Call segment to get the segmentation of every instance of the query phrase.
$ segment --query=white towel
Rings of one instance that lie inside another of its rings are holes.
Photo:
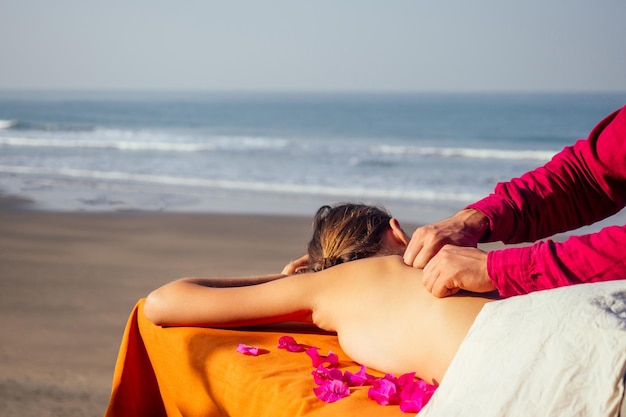
[[[626,280],[601,283],[585,284],[532,293],[487,304],[478,316],[429,404],[419,413],[419,417],[508,417],[523,416],[604,417],[619,416],[624,394],[624,379],[626,372]]]

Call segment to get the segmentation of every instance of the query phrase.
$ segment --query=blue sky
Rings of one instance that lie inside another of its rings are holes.
[[[311,1],[113,0],[106,1],[66,0],[1,0],[0,5],[0,89],[129,90],[352,91],[626,91],[626,2],[622,0],[546,0],[512,1],[507,0],[373,1]]]

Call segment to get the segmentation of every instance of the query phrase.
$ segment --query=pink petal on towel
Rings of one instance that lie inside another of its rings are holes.
[[[339,361],[338,355],[333,352],[329,350],[328,354],[326,357],[326,361],[329,365],[330,366],[336,365],[340,362]]]
[[[376,379],[374,376],[367,374],[365,366],[361,365],[360,369],[357,373],[353,373],[349,371],[345,371],[344,377],[344,381],[351,387],[364,386],[362,385],[370,384]]]
[[[305,345],[300,344],[291,336],[282,336],[279,340],[277,348],[284,349],[290,352],[302,352],[306,350]]]
[[[327,363],[331,366],[338,364],[338,355],[329,350],[328,356],[324,356],[319,354],[316,347],[312,347],[306,350],[306,354],[311,358],[313,367],[316,368],[322,364]]]
[[[415,372],[410,372],[412,373],[407,373],[400,376],[395,379],[395,382],[398,387],[402,389],[406,386],[413,383],[415,380]]]
[[[257,356],[261,353],[259,347],[246,345],[247,344],[239,343],[237,347],[236,351],[245,355],[253,356]]]
[[[417,413],[427,404],[437,388],[437,386],[429,384],[422,380],[416,380],[404,385],[400,395],[400,410],[407,413]]]
[[[321,385],[325,383],[330,380],[344,380],[343,375],[341,370],[336,368],[331,369],[327,368],[320,364],[312,373],[314,380],[317,385]]]
[[[395,382],[386,377],[377,379],[373,382],[373,386],[368,390],[368,398],[369,398],[375,401],[380,405],[386,405],[397,404],[399,403],[398,392]]]
[[[325,383],[313,389],[317,398],[327,403],[331,403],[350,395],[350,391],[348,385],[344,382],[340,380],[331,379],[326,381]]]

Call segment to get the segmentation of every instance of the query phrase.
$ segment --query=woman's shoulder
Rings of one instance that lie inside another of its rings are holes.
[[[379,256],[362,259],[357,261],[353,261],[354,263],[359,265],[359,267],[364,268],[373,268],[388,269],[408,271],[421,271],[414,268],[404,263],[403,257],[399,255],[387,255],[385,256]]]
[[[352,265],[356,265],[361,266],[367,265],[368,267],[373,266],[389,267],[390,266],[399,267],[399,266],[403,267],[412,268],[404,263],[402,256],[398,255],[386,255],[382,256],[375,256],[361,259],[337,265],[337,267],[342,267],[346,268]]]
[[[326,273],[330,279],[345,280],[350,280],[350,278],[359,279],[363,280],[368,277],[375,279],[379,279],[382,277],[389,279],[393,277],[400,278],[409,275],[417,277],[421,277],[422,271],[405,264],[402,257],[397,255],[391,255],[387,256],[372,257],[344,263],[320,272],[321,273]]]

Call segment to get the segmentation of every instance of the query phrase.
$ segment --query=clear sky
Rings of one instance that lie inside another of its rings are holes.
[[[626,0],[411,0],[317,0],[313,1],[293,0],[178,0],[0,0],[0,89],[145,90],[372,91],[626,91]]]

